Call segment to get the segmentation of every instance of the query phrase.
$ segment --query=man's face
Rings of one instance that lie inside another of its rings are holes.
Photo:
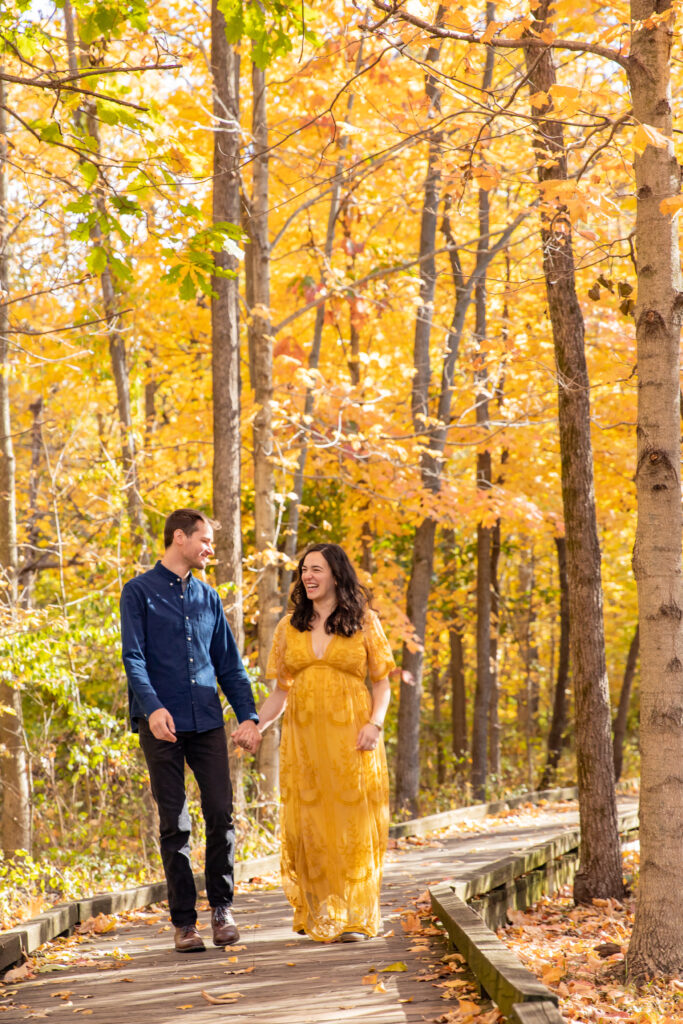
[[[181,530],[175,530],[174,540],[180,547],[188,569],[204,569],[214,554],[213,541],[213,530],[211,526],[201,521],[192,534],[188,536]]]

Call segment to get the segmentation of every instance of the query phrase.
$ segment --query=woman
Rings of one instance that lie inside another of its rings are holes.
[[[281,799],[281,864],[283,889],[294,910],[293,929],[320,941],[355,941],[376,935],[380,926],[379,893],[388,829],[388,780],[382,728],[390,697],[389,672],[395,667],[391,651],[376,614],[369,609],[367,595],[341,546],[323,543],[310,546],[300,561],[292,594],[293,613],[282,618],[276,629],[266,675],[278,683],[259,712],[261,732],[285,710],[280,751]],[[368,673],[372,684],[372,699],[365,684]]]

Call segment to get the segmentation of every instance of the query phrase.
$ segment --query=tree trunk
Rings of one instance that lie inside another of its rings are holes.
[[[246,210],[245,225],[249,239],[245,262],[247,304],[250,312],[248,332],[250,373],[256,411],[253,426],[254,511],[256,548],[258,555],[258,624],[258,662],[261,679],[265,682],[267,661],[280,612],[277,553],[275,549],[275,527],[272,416],[273,378],[272,338],[270,332],[270,248],[268,214],[269,176],[266,74],[252,62],[253,111],[252,118],[253,151],[252,155],[253,189],[250,201],[245,201]],[[278,758],[279,730],[276,724],[266,732],[257,755],[259,774],[259,803],[268,809],[268,818],[275,812],[278,789]]]
[[[449,666],[451,682],[452,751],[458,762],[457,770],[462,771],[464,767],[463,763],[468,754],[467,739],[466,698],[462,630],[458,622],[453,622],[449,628],[450,659]]]
[[[492,603],[491,554],[491,528],[479,522],[477,526],[477,550],[476,554],[477,574],[477,669],[473,717],[471,778],[472,794],[477,802],[485,800],[488,756],[488,725],[490,709],[491,677],[491,625]],[[489,426],[489,384],[486,352],[481,349],[485,345],[487,324],[486,309],[487,293],[485,272],[475,284],[475,334],[477,349],[474,375],[476,423],[482,433],[487,433]],[[478,214],[479,228],[478,261],[489,246],[490,214],[490,198],[487,190],[480,188],[478,194]],[[491,456],[488,448],[477,452],[476,476],[477,490],[485,492],[490,491],[492,485]],[[493,47],[487,47],[481,92],[487,93],[491,86],[494,62]],[[495,3],[488,2],[486,8],[486,19],[489,24],[495,17]]]
[[[489,774],[500,779],[501,767],[499,706],[500,690],[498,675],[498,639],[500,596],[500,590],[498,574],[498,565],[501,547],[501,522],[498,518],[491,532],[491,627],[490,660],[489,721]]]
[[[555,536],[555,542],[557,555],[560,592],[560,635],[558,665],[551,722],[548,738],[548,753],[545,767],[539,783],[539,790],[547,789],[553,784],[563,745],[563,739],[567,722],[567,697],[569,677],[570,639],[569,594],[567,571],[567,546],[565,537]]]
[[[240,349],[238,263],[236,258],[222,250],[214,256],[217,267],[233,271],[234,277],[211,276],[214,295],[211,301],[213,423],[213,512],[222,527],[215,534],[217,583],[230,585],[224,599],[225,611],[239,650],[244,648],[241,505]],[[226,38],[224,17],[219,8],[220,0],[212,0],[211,23],[211,68],[213,84],[214,144],[212,222],[240,223],[240,187],[238,166],[240,142],[239,127],[239,56]],[[245,805],[242,752],[230,746],[230,770],[236,812],[243,813]]]
[[[140,489],[138,459],[133,423],[126,344],[122,331],[115,283],[109,260],[110,238],[99,222],[91,230],[92,240],[107,251],[107,264],[99,277],[112,372],[116,391],[123,474],[123,486],[130,527],[133,550],[141,567],[148,567],[150,563],[147,523]],[[64,0],[64,17],[69,69],[75,76],[79,70],[77,35],[71,0]],[[94,101],[84,95],[83,108],[85,112],[85,127],[94,147],[92,155],[97,158],[102,154],[98,119]],[[102,222],[106,223],[106,201],[103,189],[99,183],[94,188],[94,203]],[[83,118],[79,109],[74,117],[77,133],[83,132]],[[91,67],[86,44],[80,44],[84,67]]]
[[[589,382],[585,357],[583,316],[576,293],[570,218],[566,209],[560,206],[541,219],[541,235],[548,307],[553,333],[558,380],[558,403],[563,504],[567,542],[567,568],[569,584],[571,662],[575,688],[577,767],[581,830],[580,869],[573,884],[576,902],[589,902],[596,897],[623,898],[623,887],[612,759],[609,696],[604,647],[600,552],[597,533],[590,426]],[[567,178],[567,164],[562,123],[551,118],[552,101],[541,108],[531,107],[536,132],[534,143],[539,181]],[[524,49],[531,93],[548,92],[557,80],[551,50]],[[550,0],[546,0],[535,11],[534,33],[548,28]]]
[[[15,460],[12,438],[10,376],[9,309],[9,241],[10,237],[6,165],[8,148],[5,103],[5,83],[0,78],[0,584],[0,615],[7,627],[15,617],[17,597],[17,540]],[[31,851],[31,800],[29,766],[24,739],[21,691],[9,682],[0,680],[0,845],[6,857],[10,857],[18,850]],[[11,674],[11,660],[4,664],[6,674]]]
[[[673,35],[671,0],[631,0],[633,30],[629,71],[635,124],[655,127],[668,141],[662,149],[649,145],[635,159],[637,208],[636,239],[638,286],[636,317],[638,384],[638,413],[636,478],[638,514],[633,564],[638,589],[641,662],[640,707],[641,782],[640,797],[640,878],[635,922],[627,957],[629,973],[638,980],[683,972],[683,786],[683,598],[681,576],[681,461],[679,403],[680,374],[680,327],[683,308],[677,217],[661,210],[661,202],[680,193],[680,169],[674,152],[671,104],[671,50]]]
[[[411,681],[401,680],[396,771],[396,807],[401,812],[407,812],[412,816],[417,815],[420,772],[419,757],[420,714],[423,658],[427,605],[431,587],[436,521],[428,517],[419,524],[415,535],[411,571],[407,593],[406,613],[414,631],[414,642],[403,646],[401,665]],[[412,390],[412,415],[415,432],[424,435],[429,415],[429,389],[431,378],[430,341],[436,283],[436,265],[434,256],[440,191],[440,134],[431,133],[428,145],[428,157],[421,222],[419,250],[421,272],[420,301],[416,319],[414,341],[414,374]],[[432,491],[439,490],[439,472],[434,458],[423,456],[421,468],[423,486]],[[428,72],[425,85],[431,116],[437,116],[440,104],[441,90],[437,79]],[[438,60],[439,46],[429,48],[426,59],[428,65]],[[443,14],[440,6],[437,22]]]
[[[613,750],[615,778],[618,782],[621,776],[623,761],[623,752],[633,680],[635,675],[639,652],[639,627],[637,626],[630,644],[622,684],[617,714],[614,721],[613,738]]]
[[[295,563],[298,549],[299,509],[303,494],[305,468],[308,450],[305,431],[305,426],[313,412],[315,398],[313,388],[307,388],[304,402],[302,438],[302,443],[292,485],[292,492],[297,496],[288,502],[287,523],[283,549],[290,563]],[[348,134],[342,134],[339,143],[339,155],[334,172],[323,254],[323,285],[330,267],[334,245],[335,229],[340,208],[342,175],[346,158],[344,152],[348,143]],[[309,370],[318,368],[325,314],[325,302],[317,305],[312,344],[308,361]],[[280,586],[280,600],[282,612],[286,610],[294,571],[285,565],[282,570]],[[349,90],[344,121],[350,125],[354,98],[354,92]],[[363,42],[362,37],[356,57],[354,75],[358,74],[362,66]]]
[[[240,357],[238,261],[222,249],[215,257],[216,266],[233,271],[234,277],[212,276],[212,289],[216,293],[211,302],[213,408],[213,436],[214,442],[213,487],[214,513],[222,526],[216,534],[216,578],[220,584],[230,583],[231,589],[226,604],[226,613],[240,651],[244,645],[242,581],[241,500]],[[212,21],[211,66],[213,82],[214,152],[213,221],[240,224],[240,187],[238,165],[240,140],[239,129],[239,56],[226,39],[224,17],[219,8],[219,0],[212,0]]]

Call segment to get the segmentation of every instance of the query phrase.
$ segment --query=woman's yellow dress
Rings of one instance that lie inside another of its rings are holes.
[[[365,678],[378,683],[395,666],[391,651],[376,614],[368,609],[362,629],[349,638],[334,633],[322,658],[315,657],[310,633],[296,630],[287,615],[277,625],[266,675],[289,693],[283,720],[280,754],[281,798],[281,871],[284,893],[294,909],[293,930],[303,930],[315,940],[332,941],[348,930],[376,935],[380,926],[379,894],[389,821],[389,787],[384,745],[381,738],[374,752],[355,750],[359,730],[368,720],[372,705]]]

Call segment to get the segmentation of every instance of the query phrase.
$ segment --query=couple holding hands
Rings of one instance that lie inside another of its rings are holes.
[[[199,952],[206,948],[197,929],[196,891],[190,858],[190,819],[185,789],[185,764],[197,778],[206,830],[205,879],[215,946],[237,943],[239,933],[232,914],[235,835],[226,738],[217,682],[231,705],[239,723],[231,739],[252,754],[258,749],[263,731],[284,712],[280,750],[281,883],[294,912],[293,930],[319,941],[356,941],[376,935],[380,926],[379,893],[389,820],[389,791],[382,728],[390,697],[389,674],[395,667],[389,643],[346,554],[336,543],[310,545],[299,562],[290,600],[292,609],[276,627],[266,675],[276,683],[258,713],[247,676],[216,590],[191,573],[203,569],[213,554],[213,523],[200,511],[180,508],[167,518],[164,529],[165,553],[155,567],[126,583],[121,594],[122,654],[128,682],[130,718],[146,760],[160,821],[160,845],[177,952]]]

